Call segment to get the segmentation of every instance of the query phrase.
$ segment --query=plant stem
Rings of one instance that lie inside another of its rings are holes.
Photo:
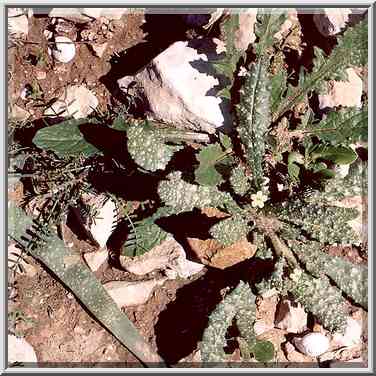
[[[299,266],[293,253],[275,233],[269,233],[268,235],[271,241],[278,256],[282,256],[286,258],[286,259],[290,265],[291,266],[295,268]]]

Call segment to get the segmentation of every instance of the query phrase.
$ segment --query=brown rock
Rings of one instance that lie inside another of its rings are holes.
[[[220,269],[225,269],[236,264],[252,257],[256,253],[257,247],[245,239],[237,242],[228,247],[224,247],[217,241],[213,239],[203,240],[195,238],[188,238],[187,240],[192,250],[203,264]]]

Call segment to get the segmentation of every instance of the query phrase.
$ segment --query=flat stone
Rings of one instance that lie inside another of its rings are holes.
[[[276,327],[285,330],[290,333],[301,333],[306,329],[307,325],[307,314],[304,309],[300,304],[293,306],[291,302],[287,299],[280,302],[278,306],[275,322],[276,322]]]
[[[351,13],[351,8],[325,8],[324,10],[320,10],[320,13],[315,13],[313,17],[314,22],[317,28],[322,35],[327,36],[331,36],[335,35],[341,31],[345,27]]]

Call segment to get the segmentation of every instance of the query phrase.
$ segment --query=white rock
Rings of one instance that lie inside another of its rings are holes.
[[[85,253],[83,256],[85,260],[91,271],[97,271],[100,267],[108,258],[108,250],[105,248],[98,251],[94,252]]]
[[[204,267],[204,265],[187,260],[184,250],[176,240],[172,238],[168,238],[159,245],[143,255],[138,257],[132,258],[121,256],[120,258],[120,262],[123,268],[129,272],[138,275],[144,275],[157,270],[163,270],[169,279],[174,279],[177,277],[184,278],[188,278],[193,275],[199,273]]]
[[[18,247],[17,247],[15,242],[11,241],[8,245],[8,269],[12,267],[15,263],[18,263],[22,269],[24,273],[31,277],[32,277],[37,273],[36,268],[25,260],[25,258],[26,254],[22,252],[22,250]]]
[[[273,325],[269,325],[262,320],[256,320],[253,326],[254,331],[256,336],[260,335],[272,329],[273,329]]]
[[[14,105],[10,107],[9,117],[12,119],[19,121],[27,120],[31,115],[30,113],[17,105]]]
[[[72,117],[76,119],[84,118],[94,111],[94,110],[98,105],[98,100],[94,94],[88,89],[84,86],[76,85],[78,86],[71,86],[67,88],[65,93],[54,103],[46,110],[44,114],[48,116],[56,116],[56,114],[63,117]]]
[[[333,341],[336,346],[345,347],[347,347],[358,344],[361,342],[362,330],[362,326],[360,321],[355,320],[352,318],[348,318],[347,323],[347,325],[344,334],[339,333],[335,333],[332,338]]]
[[[23,8],[8,8],[8,17],[15,17],[20,16],[25,14],[25,9]]]
[[[49,16],[51,18],[64,18],[70,20],[83,22],[87,22],[93,19],[96,19],[101,17],[105,17],[111,20],[119,20],[128,10],[128,8],[54,8],[50,11]]]
[[[337,106],[350,107],[361,107],[361,98],[363,89],[363,85],[362,80],[353,68],[349,68],[346,70],[348,77],[348,81],[329,81],[327,85],[327,94],[319,95],[319,105],[320,109],[327,108],[327,107],[332,108]]]
[[[350,164],[346,164],[348,165],[340,165],[336,166],[335,170],[338,175],[340,178],[344,178],[348,175],[350,166]]]
[[[34,350],[32,346],[23,338],[18,338],[12,335],[8,335],[8,363],[20,362],[25,363],[37,363],[37,358]]]
[[[111,297],[112,297],[119,308],[123,307],[132,306],[143,304],[147,302],[156,286],[164,285],[163,284],[168,278],[164,278],[159,280],[153,280],[137,282],[116,281],[108,282],[103,285]]]
[[[9,34],[13,34],[17,37],[24,37],[28,35],[28,19],[26,15],[20,15],[20,16],[8,18],[8,32]]]
[[[104,205],[99,208],[96,216],[93,222],[90,227],[90,231],[95,241],[99,244],[101,248],[105,247],[107,241],[111,234],[116,223],[116,208],[115,203],[111,200],[107,200]]]
[[[298,17],[297,10],[295,9],[289,9],[287,14],[287,18],[281,26],[280,30],[275,34],[274,33],[274,38],[281,40],[290,30],[294,24],[298,21]]]
[[[239,50],[245,51],[249,48],[247,47],[256,40],[256,36],[254,32],[254,26],[256,22],[257,13],[258,9],[256,8],[250,8],[246,10],[239,13],[239,29],[235,33],[235,44],[236,48],[241,49]]]
[[[275,322],[277,328],[285,330],[290,333],[299,333],[303,332],[306,328],[307,324],[307,314],[304,309],[299,303],[295,308],[289,300],[283,300],[278,306],[278,310],[276,316]]]
[[[325,8],[324,10],[314,14],[313,19],[316,26],[320,33],[325,36],[330,36],[334,35],[338,33],[345,27],[351,13],[351,9],[347,8]]]
[[[91,46],[96,56],[98,56],[100,58],[102,57],[107,47],[108,43],[106,42],[107,43],[99,44],[91,44]]]
[[[329,347],[329,339],[324,335],[320,333],[309,333],[303,337],[294,339],[294,344],[299,351],[306,355],[312,356],[316,357],[328,351]]]
[[[54,44],[52,49],[48,48],[48,53],[56,60],[63,63],[67,63],[71,61],[74,57],[76,53],[76,50],[74,42],[70,39],[66,37],[62,36],[57,36],[55,39],[55,44]]]
[[[134,76],[127,76],[117,81],[121,90],[125,91],[135,83],[140,97],[145,98],[145,108],[147,108],[148,117],[154,120],[172,124],[180,128],[186,128],[196,130],[203,130],[213,134],[216,128],[229,127],[231,123],[229,109],[226,104],[222,103],[222,99],[210,94],[214,87],[219,85],[218,79],[208,74],[213,67],[208,61],[208,55],[212,54],[217,56],[215,51],[211,51],[207,41],[200,40],[189,44],[185,41],[176,42],[151,61],[144,69]],[[192,46],[206,48],[208,52],[200,53]]]

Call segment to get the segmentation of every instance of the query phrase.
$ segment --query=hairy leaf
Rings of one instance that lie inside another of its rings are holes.
[[[332,206],[328,206],[318,203],[309,203],[299,200],[295,200],[297,201],[286,204],[280,213],[280,219],[292,223],[296,225],[309,234],[312,238],[317,240],[321,243],[328,243],[353,244],[359,242],[359,237],[350,226],[348,222],[358,216],[358,211],[354,209]]]
[[[228,246],[240,240],[246,236],[250,230],[247,221],[237,214],[233,216],[225,219],[212,226],[210,230],[210,233],[214,239],[218,240],[219,242],[225,246]]]
[[[291,292],[295,300],[303,305],[305,309],[315,315],[325,328],[326,328],[332,332],[339,331],[343,331],[346,326],[348,314],[346,308],[346,303],[340,291],[335,287],[331,285],[328,279],[323,277],[319,278],[315,278],[297,268],[295,271],[284,284],[286,289]]]
[[[244,168],[240,165],[234,168],[231,173],[230,179],[230,183],[235,193],[241,196],[245,195],[245,194],[250,188],[248,177],[246,176]]]
[[[263,159],[265,151],[265,135],[270,124],[270,112],[269,101],[270,97],[269,86],[269,82],[266,64],[260,60],[253,65],[243,87],[239,104],[237,107],[239,121],[238,132],[245,149],[245,155],[247,162],[251,168],[253,181],[257,188],[261,186],[263,178]]]
[[[325,274],[333,280],[337,286],[357,303],[361,305],[366,309],[368,305],[368,269],[364,266],[354,264],[340,257],[329,255],[321,250],[322,247],[318,242],[308,241],[303,243],[295,242],[291,242],[292,249],[296,255],[305,265],[308,271],[317,277],[319,277]]]
[[[159,185],[158,192],[161,199],[166,205],[174,209],[176,214],[177,213],[194,210],[192,208],[218,207],[222,207],[227,203],[232,203],[233,200],[229,194],[221,192],[215,187],[193,185],[182,180],[180,172],[175,172],[168,175],[168,180],[162,181]]]
[[[157,130],[153,129],[146,124],[142,125],[132,126],[127,129],[128,144],[127,144],[129,153],[137,164],[146,170],[150,171],[154,171],[165,168],[175,152],[181,149],[181,146],[173,146],[165,144],[165,143]]]
[[[252,347],[256,338],[253,331],[253,324],[255,320],[255,297],[252,293],[250,287],[241,280],[237,287],[218,304],[214,311],[210,314],[207,328],[205,329],[200,346],[201,355],[203,362],[210,362],[221,363],[226,360],[226,355],[223,349],[226,343],[226,333],[234,318],[236,318],[238,327],[241,335]]]

